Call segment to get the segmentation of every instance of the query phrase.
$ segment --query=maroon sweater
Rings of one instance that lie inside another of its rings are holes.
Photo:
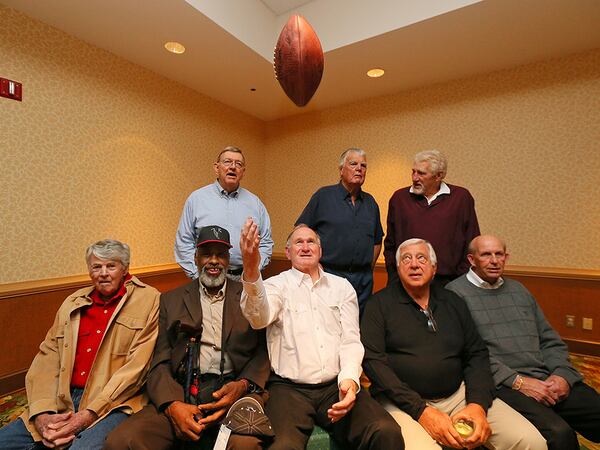
[[[468,190],[459,186],[450,185],[450,194],[439,195],[429,206],[426,199],[423,195],[411,194],[408,187],[400,189],[394,193],[389,202],[386,237],[384,243],[384,254],[388,276],[397,278],[395,255],[398,246],[405,240],[412,238],[420,238],[428,240],[432,244],[437,256],[437,274],[455,277],[468,272],[469,264],[466,257],[468,245],[472,239],[480,234],[479,227],[474,206],[474,200]]]

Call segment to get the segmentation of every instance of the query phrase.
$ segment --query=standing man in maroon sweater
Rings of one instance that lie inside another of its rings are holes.
[[[480,234],[473,198],[466,188],[447,184],[443,181],[447,172],[447,161],[444,155],[436,150],[422,151],[415,155],[412,171],[412,185],[398,190],[392,196],[389,202],[386,237],[384,243],[384,254],[388,276],[388,284],[397,279],[395,254],[399,244],[408,238],[420,238],[430,241],[437,253],[438,263],[436,278],[445,284],[468,271],[469,265],[466,257],[468,245],[472,239]]]

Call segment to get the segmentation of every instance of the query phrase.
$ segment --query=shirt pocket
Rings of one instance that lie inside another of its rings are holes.
[[[327,330],[332,334],[339,336],[341,336],[342,332],[341,316],[341,312],[339,304],[335,300],[334,302],[321,298],[322,307],[324,310],[322,313],[324,320],[325,325]]]
[[[124,355],[128,354],[135,337],[139,334],[146,324],[145,321],[139,318],[123,315],[118,315],[116,318],[111,335],[112,353],[116,355]]]
[[[284,307],[284,315],[286,316],[282,322],[280,330],[282,346],[289,352],[296,353],[297,346],[307,342],[311,339],[312,327],[312,318],[308,305],[304,303],[298,303],[296,304],[289,304]]]

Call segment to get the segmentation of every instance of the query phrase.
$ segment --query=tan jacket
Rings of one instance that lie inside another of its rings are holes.
[[[140,392],[145,381],[158,332],[159,291],[133,277],[126,284],[126,293],[110,320],[89,375],[79,407],[80,410],[89,409],[95,412],[100,420],[113,410],[118,408],[127,413],[138,412],[148,401],[146,395]],[[93,290],[91,286],[79,290],[65,300],[56,314],[54,323],[48,332],[26,376],[26,386],[29,408],[21,417],[35,441],[42,440],[29,418],[44,412],[61,413],[74,410],[70,392],[70,384],[76,348],[81,308],[92,303],[89,295]]]

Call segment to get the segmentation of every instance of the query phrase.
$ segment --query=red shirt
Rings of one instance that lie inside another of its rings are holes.
[[[71,380],[71,387],[76,388],[84,388],[100,345],[108,326],[110,319],[121,300],[126,293],[125,283],[131,279],[131,275],[127,274],[123,283],[115,294],[107,301],[102,300],[97,290],[95,290],[89,295],[94,303],[81,309],[81,314],[77,341],[77,345],[73,370]]]

